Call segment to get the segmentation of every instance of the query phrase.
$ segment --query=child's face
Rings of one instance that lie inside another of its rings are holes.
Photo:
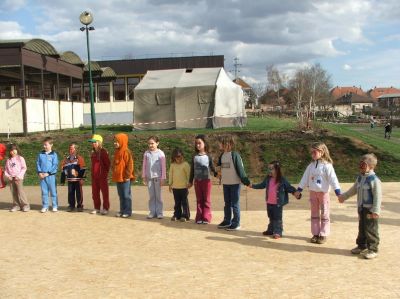
[[[372,170],[374,169],[368,165],[365,161],[360,161],[359,165],[360,173],[363,174],[367,173]]]
[[[273,164],[269,164],[268,167],[268,172],[270,176],[275,177],[276,177],[276,172],[275,168]]]
[[[19,152],[15,149],[11,150],[10,153],[11,157],[13,157],[17,155],[18,153]]]
[[[222,148],[223,151],[226,152],[230,152],[232,148],[230,144],[221,144]]]
[[[43,143],[43,148],[45,151],[46,152],[50,152],[52,149],[53,144],[50,143],[46,141],[46,142]]]
[[[179,164],[183,162],[184,161],[184,157],[181,155],[179,155],[175,157],[175,163]]]
[[[322,151],[314,148],[312,148],[311,151],[311,156],[314,161],[321,159],[322,155]]]
[[[74,145],[70,145],[69,148],[69,154],[72,155],[76,154],[76,149]]]
[[[149,139],[148,142],[148,147],[150,151],[154,151],[157,150],[159,143],[152,139]]]
[[[114,148],[116,149],[120,148],[120,146],[119,142],[115,139],[114,140]]]
[[[94,150],[98,150],[99,146],[99,142],[97,141],[92,143],[92,147]]]
[[[196,139],[195,141],[195,145],[198,151],[201,152],[205,150],[205,145],[202,139]]]

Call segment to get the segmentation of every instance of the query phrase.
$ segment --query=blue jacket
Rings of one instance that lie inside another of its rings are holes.
[[[289,200],[288,197],[288,193],[292,193],[296,192],[296,188],[291,185],[290,184],[284,177],[281,177],[281,181],[277,189],[277,205],[281,205],[282,206],[287,204]],[[264,180],[264,181],[259,184],[254,184],[253,183],[252,188],[257,189],[266,189],[266,199],[268,199],[268,189],[271,176],[267,176]]]
[[[57,173],[58,165],[58,157],[56,153],[57,152],[52,151],[49,153],[47,155],[45,151],[41,151],[38,156],[37,158],[36,165],[36,169],[37,173],[47,173],[50,175],[54,175]]]

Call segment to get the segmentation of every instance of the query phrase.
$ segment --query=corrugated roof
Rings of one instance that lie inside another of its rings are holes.
[[[101,76],[100,77],[104,79],[106,78],[109,79],[114,79],[118,76],[117,75],[113,69],[109,67],[103,67],[105,68],[101,68],[102,72]]]
[[[63,52],[60,56],[61,60],[62,60],[71,64],[82,66],[84,65],[84,63],[78,55],[74,52],[70,51],[65,51],[67,52]]]
[[[0,41],[0,45],[2,45],[6,47],[21,47],[28,50],[41,54],[51,56],[55,56],[59,57],[59,53],[56,50],[51,44],[46,41],[42,39],[20,39],[18,40],[2,40]]]
[[[92,61],[90,63],[92,73],[93,72],[102,72],[102,70],[98,62]],[[86,62],[84,67],[84,71],[87,72],[89,71],[88,63]]]
[[[387,98],[400,98],[400,93],[392,93],[390,94],[385,94],[378,97],[378,99]]]

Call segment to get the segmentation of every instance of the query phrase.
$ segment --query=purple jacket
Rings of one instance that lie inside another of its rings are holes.
[[[17,155],[13,157],[8,159],[7,160],[5,166],[5,175],[8,179],[15,178],[22,180],[24,179],[24,176],[27,169],[26,165],[25,160],[22,156]]]

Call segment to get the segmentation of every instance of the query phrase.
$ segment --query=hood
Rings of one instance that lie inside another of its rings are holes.
[[[120,133],[115,135],[115,139],[116,139],[120,146],[117,150],[122,151],[126,150],[128,147],[128,135],[127,135],[123,133]]]

